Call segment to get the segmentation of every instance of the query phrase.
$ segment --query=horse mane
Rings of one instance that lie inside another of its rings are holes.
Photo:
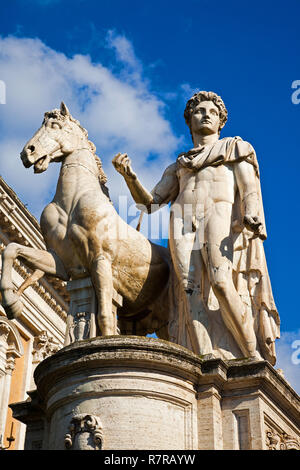
[[[86,138],[92,154],[95,160],[98,170],[98,176],[100,185],[104,193],[110,201],[109,190],[106,185],[107,179],[106,175],[103,169],[102,162],[100,157],[96,155],[96,148],[95,144],[88,139],[88,131],[82,126],[78,120],[74,118],[71,114],[63,115],[59,109],[55,109],[45,113],[44,118],[43,124],[47,118],[48,119],[53,118],[65,122],[66,118],[67,118],[72,122],[76,124],[81,130]]]

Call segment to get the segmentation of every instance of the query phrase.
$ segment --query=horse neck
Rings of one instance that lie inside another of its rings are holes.
[[[88,148],[84,147],[85,148],[76,149],[64,158],[62,162],[61,169],[61,173],[68,168],[72,167],[77,169],[78,172],[81,173],[83,168],[84,168],[97,178],[99,175],[98,168],[96,163],[95,156]]]
[[[93,189],[102,192],[100,185],[98,169],[93,153],[89,150],[84,148],[75,150],[67,156],[64,159],[62,163],[54,201],[62,207],[67,212],[69,212],[76,201],[86,192]]]

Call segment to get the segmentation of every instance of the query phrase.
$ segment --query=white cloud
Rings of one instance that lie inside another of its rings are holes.
[[[200,89],[198,88],[194,88],[188,83],[183,83],[185,84],[181,84],[180,89],[181,87],[182,98],[183,96],[184,101],[186,101],[191,98],[194,94],[200,91]]]
[[[290,332],[281,332],[281,337],[276,343],[277,358],[276,369],[282,369],[284,376],[297,393],[300,393],[300,328],[299,330]]]
[[[107,45],[115,50],[118,67],[110,68],[100,63],[93,63],[88,55],[76,55],[71,58],[48,47],[38,39],[20,38],[12,37],[0,38],[0,79],[6,83],[7,104],[0,107],[0,173],[21,197],[27,201],[29,209],[38,215],[55,190],[58,168],[49,170],[44,175],[33,175],[31,169],[27,170],[20,165],[19,154],[24,145],[39,127],[42,121],[44,112],[59,106],[62,99],[67,104],[71,112],[89,132],[89,137],[97,145],[97,154],[102,158],[104,167],[109,179],[108,185],[114,200],[121,193],[129,194],[120,175],[116,174],[110,161],[117,152],[126,152],[131,156],[134,167],[149,190],[159,178],[166,166],[173,160],[181,140],[174,133],[169,122],[164,115],[164,103],[151,92],[147,79],[143,77],[143,68],[141,62],[136,58],[132,45],[126,38],[111,31],[107,37]],[[148,162],[149,155],[158,157]]]
[[[109,30],[107,37],[107,44],[109,48],[114,48],[117,56],[119,60],[130,67],[136,73],[140,74],[142,71],[142,64],[137,58],[134,51],[133,47],[131,43],[125,36],[119,35],[113,30]]]

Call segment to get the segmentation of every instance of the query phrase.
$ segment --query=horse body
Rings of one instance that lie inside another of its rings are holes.
[[[96,173],[91,173],[86,165],[94,163],[91,155],[85,155],[82,151],[66,157],[63,163],[56,193],[53,200],[44,210],[41,217],[41,229],[48,248],[54,251],[62,261],[69,277],[75,279],[93,271],[93,263],[102,257],[108,260],[111,265],[113,283],[113,287],[123,298],[129,314],[137,312],[151,303],[163,286],[168,276],[168,267],[165,260],[162,256],[162,251],[134,229],[126,224],[120,217],[99,185]],[[148,288],[142,291],[146,283]]]
[[[114,288],[123,298],[123,305],[119,315],[128,316],[135,315],[146,310],[152,312],[161,295],[165,294],[169,276],[168,251],[152,243],[139,232],[131,227],[118,215],[106,193],[104,175],[95,156],[93,144],[87,140],[87,133],[71,116],[63,102],[60,109],[46,114],[42,127],[26,145],[20,155],[26,168],[33,165],[36,173],[47,170],[50,161],[63,161],[55,195],[52,202],[46,206],[41,215],[41,230],[47,247],[47,251],[33,249],[10,243],[3,254],[3,273],[0,285],[4,307],[10,317],[19,316],[22,308],[18,295],[13,291],[11,272],[13,260],[19,256],[41,276],[45,273],[54,275],[65,280],[83,277],[90,275],[94,286],[98,301],[98,322],[102,335],[115,334],[112,312],[112,297]],[[162,299],[160,305],[163,312]]]

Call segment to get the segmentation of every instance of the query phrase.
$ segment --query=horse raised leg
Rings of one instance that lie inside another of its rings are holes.
[[[18,289],[17,292],[17,293],[20,297],[24,291],[30,286],[36,282],[44,276],[45,272],[38,269],[37,269],[26,279]]]
[[[6,248],[2,254],[2,274],[0,284],[0,289],[2,296],[2,305],[4,308],[9,319],[18,318],[21,314],[24,306],[20,300],[20,293],[24,291],[27,287],[35,282],[42,277],[42,273],[53,275],[64,280],[68,280],[69,277],[65,270],[64,265],[55,253],[51,253],[45,250],[30,248],[14,243],[10,243]],[[35,270],[35,273],[19,288],[19,293],[15,292],[12,279],[12,275],[13,263],[18,257],[22,258],[29,267]]]

